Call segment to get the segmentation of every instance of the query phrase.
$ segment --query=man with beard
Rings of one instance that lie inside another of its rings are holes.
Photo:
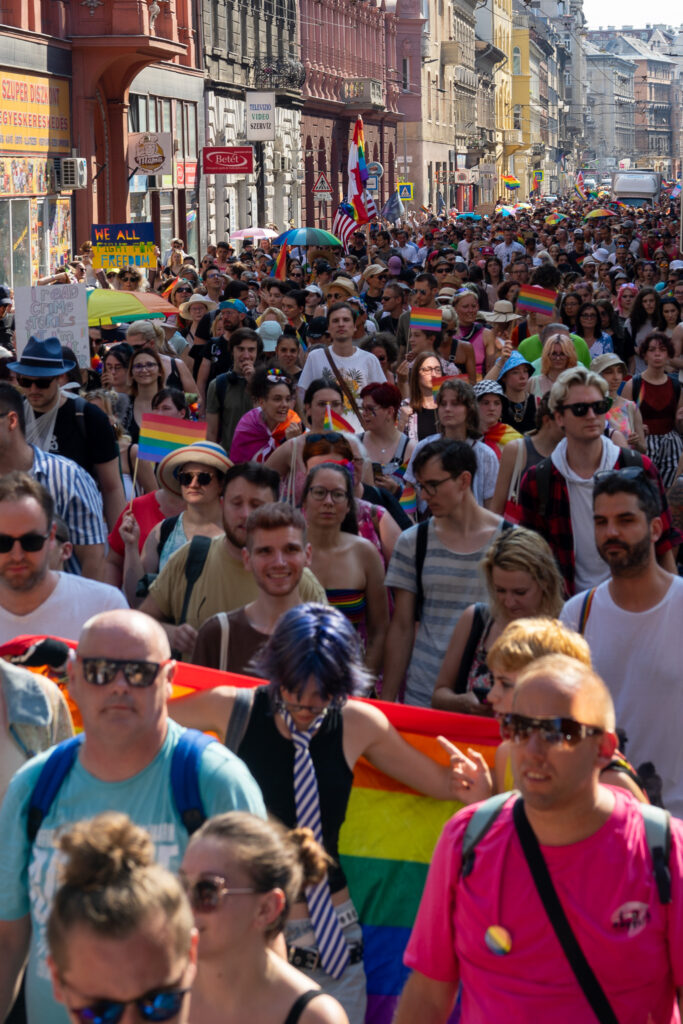
[[[53,499],[46,489],[28,474],[14,470],[0,477],[0,644],[20,635],[43,634],[76,640],[85,621],[98,612],[128,607],[127,601],[120,591],[109,585],[75,575],[51,570],[48,563],[55,544],[56,528]]]
[[[664,529],[659,494],[642,469],[631,467],[596,474],[593,498],[595,538],[598,553],[610,569],[610,577],[594,589],[580,593],[567,602],[561,616],[563,623],[584,633],[590,647],[594,668],[604,679],[614,700],[618,725],[627,732],[629,760],[636,765],[651,760],[662,778],[664,803],[674,815],[683,815],[683,745],[679,731],[683,713],[683,686],[680,679],[683,660],[683,580],[658,565],[654,548]]]
[[[191,544],[186,544],[174,553],[151,585],[149,594],[139,609],[163,624],[174,650],[187,656],[192,653],[200,626],[213,615],[238,609],[258,598],[258,585],[252,573],[243,563],[242,550],[247,542],[246,523],[251,513],[266,504],[277,501],[280,483],[278,474],[262,465],[247,462],[234,465],[226,472],[223,496],[223,522],[225,535],[211,541],[191,588],[189,600],[183,616],[189,582],[186,570]],[[301,600],[327,603],[325,591],[308,568],[304,568],[300,584]]]

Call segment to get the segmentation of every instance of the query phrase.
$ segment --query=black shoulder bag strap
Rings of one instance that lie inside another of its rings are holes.
[[[547,915],[568,962],[599,1024],[620,1024],[601,985],[589,964],[570,925],[555,889],[537,839],[528,821],[522,799],[518,799],[513,808],[513,821],[535,885]]]

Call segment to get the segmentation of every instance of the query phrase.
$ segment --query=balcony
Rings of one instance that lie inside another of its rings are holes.
[[[381,81],[369,78],[347,80],[342,83],[340,95],[341,101],[345,104],[360,110],[380,110],[385,108],[383,85]]]
[[[462,64],[462,53],[460,44],[455,41],[442,41],[440,45],[440,60],[442,65],[447,66],[455,66]]]
[[[503,141],[506,146],[518,146],[523,144],[522,129],[508,129],[503,131]]]
[[[531,152],[532,156],[543,156],[545,153],[546,147],[544,143],[536,143],[531,146]]]

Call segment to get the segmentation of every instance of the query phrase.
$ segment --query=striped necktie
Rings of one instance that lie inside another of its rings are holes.
[[[281,714],[290,731],[295,748],[294,771],[294,793],[298,827],[310,828],[318,842],[322,845],[323,841],[318,786],[316,775],[309,747],[311,741],[323,722],[325,715],[319,716],[306,731],[302,732],[297,729],[290,714],[283,707]],[[328,881],[326,876],[321,882],[306,889],[306,898],[313,930],[316,937],[321,964],[326,973],[336,979],[341,977],[349,963],[349,949],[333,905]]]

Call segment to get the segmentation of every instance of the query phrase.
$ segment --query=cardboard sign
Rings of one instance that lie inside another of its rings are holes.
[[[16,346],[19,357],[32,335],[40,340],[57,336],[62,344],[70,346],[76,354],[79,366],[87,368],[90,364],[86,287],[80,284],[65,284],[44,286],[19,286],[15,288],[14,301],[15,305]]]
[[[92,225],[91,238],[93,245],[93,269],[106,269],[131,265],[153,268],[157,266],[156,249],[154,235],[154,226],[150,221],[141,223],[101,224]]]

